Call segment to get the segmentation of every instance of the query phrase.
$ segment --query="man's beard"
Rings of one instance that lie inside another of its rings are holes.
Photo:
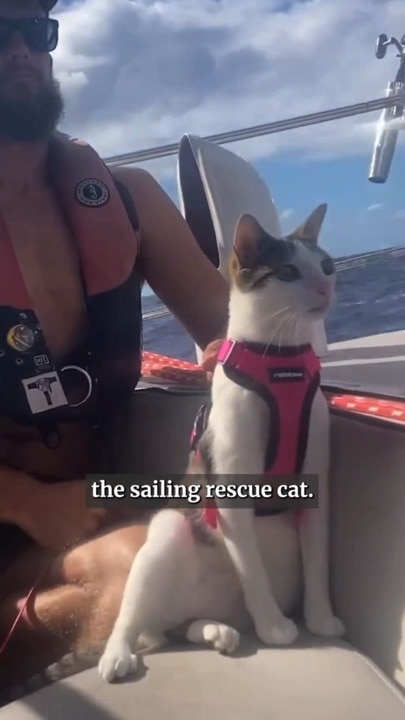
[[[6,140],[18,142],[31,142],[43,140],[49,138],[56,128],[63,115],[64,105],[59,84],[55,79],[49,82],[42,84],[35,94],[24,97],[14,97],[3,91],[0,84],[0,142]]]

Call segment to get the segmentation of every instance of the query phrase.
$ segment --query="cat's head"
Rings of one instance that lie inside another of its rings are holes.
[[[318,238],[328,205],[324,204],[316,208],[306,220],[295,230],[283,238],[279,239],[275,238],[265,231],[253,216],[246,214],[239,219],[235,232],[230,267],[232,289],[244,295],[249,294],[256,299],[256,306],[267,307],[275,311],[284,309],[301,320],[312,321],[324,317],[328,311],[333,300],[336,280],[336,273],[333,261],[327,253],[318,246]]]

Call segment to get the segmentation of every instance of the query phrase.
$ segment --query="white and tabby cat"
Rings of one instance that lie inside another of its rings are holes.
[[[222,652],[233,653],[238,646],[241,632],[253,629],[264,643],[282,645],[291,644],[297,637],[297,627],[288,616],[302,597],[304,619],[310,631],[327,637],[344,634],[343,624],[333,614],[329,597],[328,530],[329,415],[326,401],[319,387],[312,400],[301,472],[318,475],[319,507],[313,510],[306,509],[298,527],[291,511],[258,518],[251,509],[219,508],[219,530],[206,527],[201,537],[201,518],[173,509],[159,511],[151,521],[146,542],[135,558],[127,581],[119,614],[98,666],[100,675],[109,682],[136,669],[135,643],[146,636],[163,642],[167,633],[178,628],[191,643],[207,643]],[[322,205],[294,232],[280,240],[267,234],[251,216],[243,216],[236,227],[231,265],[231,288],[228,337],[238,342],[277,346],[281,349],[310,343],[313,322],[326,315],[334,294],[335,271],[332,259],[316,244],[327,206]],[[263,475],[271,423],[269,405],[254,391],[234,382],[218,363],[214,375],[208,425],[200,443],[203,457],[209,458],[212,472],[220,474]]]
[[[325,636],[341,635],[344,631],[342,624],[332,613],[328,588],[328,512],[329,412],[324,396],[318,388],[311,405],[301,472],[319,475],[319,508],[306,511],[298,528],[292,511],[259,517],[250,509],[218,508],[219,530],[214,530],[205,523],[204,514],[167,509],[157,513],[151,521],[146,542],[135,558],[127,581],[118,618],[102,655],[98,652],[70,654],[24,685],[13,688],[0,698],[0,705],[98,663],[99,673],[107,682],[136,669],[137,659],[134,654],[137,644],[163,644],[166,633],[173,631],[193,643],[209,644],[221,652],[232,653],[238,648],[241,632],[253,630],[265,644],[291,644],[297,636],[297,628],[289,616],[302,597],[305,622],[310,631]],[[327,313],[334,294],[335,274],[332,259],[316,244],[326,210],[324,205],[316,209],[302,226],[282,240],[271,238],[250,215],[242,217],[236,229],[231,264],[231,287],[228,337],[239,342],[283,350],[309,344],[312,334],[312,324]],[[208,424],[199,444],[202,467],[192,458],[188,472],[212,472],[225,475],[262,475],[266,464],[265,455],[276,439],[271,435],[272,419],[268,403],[254,391],[234,381],[219,363],[214,373]]]

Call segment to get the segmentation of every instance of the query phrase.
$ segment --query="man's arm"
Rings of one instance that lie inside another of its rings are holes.
[[[22,529],[41,546],[50,550],[60,551],[93,535],[104,527],[117,520],[135,514],[113,509],[89,509],[86,505],[86,493],[85,480],[75,480],[48,484],[39,481],[27,473],[0,464],[0,521],[18,525]]]
[[[180,212],[165,192],[149,173],[143,170],[124,167],[114,169],[113,173],[116,178],[125,184],[132,196],[140,222],[141,265],[145,279],[152,289],[183,325],[200,348],[204,350],[211,341],[224,336],[228,320],[229,287],[227,283],[201,250]]]

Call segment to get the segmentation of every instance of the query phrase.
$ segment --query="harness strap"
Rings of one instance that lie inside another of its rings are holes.
[[[264,400],[269,407],[272,426],[265,461],[265,472],[269,474],[282,475],[289,475],[301,472],[306,453],[311,409],[314,397],[320,385],[320,363],[310,344],[292,347],[277,347],[247,342],[238,342],[232,339],[226,339],[221,346],[218,356],[218,361],[229,379],[241,386],[255,393]],[[203,406],[197,415],[191,449],[198,450],[198,442],[205,428],[208,417],[206,406]],[[208,523],[215,528],[217,523],[217,512],[214,501],[207,504],[205,516]],[[286,510],[261,507],[254,511],[259,516],[278,514]]]
[[[211,406],[211,402],[201,405],[195,418],[191,434],[190,443],[190,450],[195,453],[197,461],[201,461],[201,452],[199,448],[199,442],[207,426]],[[207,498],[205,502],[204,517],[207,524],[216,530],[218,524],[218,513],[215,498]],[[255,514],[257,517],[268,516],[272,516],[286,511],[283,509],[255,508]]]
[[[320,362],[310,344],[280,348],[245,342],[237,342],[229,338],[223,344],[219,353],[218,360],[228,378],[240,386],[255,393],[268,405],[271,419],[271,432],[265,458],[265,472],[277,475],[300,474],[305,457],[311,409],[314,397],[320,385]]]

